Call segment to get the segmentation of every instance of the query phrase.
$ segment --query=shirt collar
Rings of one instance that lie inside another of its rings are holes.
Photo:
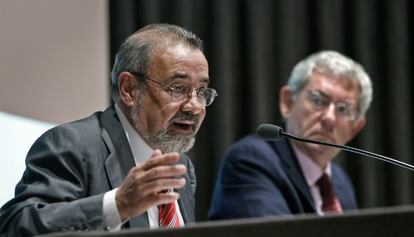
[[[125,133],[131,149],[134,159],[136,165],[144,162],[149,159],[153,151],[153,149],[147,144],[130,123],[121,110],[117,104],[115,104],[115,109],[120,121]]]
[[[322,176],[323,172],[326,172],[330,177],[331,175],[331,162],[328,163],[325,170],[323,170],[310,158],[297,148],[297,146],[293,143],[291,143],[301,169],[304,176],[309,187],[315,185],[319,178]]]

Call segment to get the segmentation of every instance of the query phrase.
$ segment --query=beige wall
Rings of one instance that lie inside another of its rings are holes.
[[[87,116],[97,110],[103,110],[109,103],[108,95],[109,87],[109,65],[107,0],[0,0],[0,111],[16,114],[54,123],[61,123]]]

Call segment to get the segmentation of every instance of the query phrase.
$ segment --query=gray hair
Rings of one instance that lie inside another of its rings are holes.
[[[197,49],[203,52],[203,44],[201,39],[193,33],[176,25],[164,24],[150,24],[139,30],[127,38],[121,45],[116,55],[111,75],[111,92],[112,98],[115,103],[118,99],[118,80],[120,73],[125,71],[134,72],[139,72],[146,75],[155,48],[166,48],[173,45],[182,44]],[[140,89],[144,87],[141,85]],[[143,80],[145,79],[141,78],[139,79]]]
[[[296,64],[288,80],[287,84],[292,91],[294,96],[298,95],[309,80],[312,74],[315,70],[323,74],[341,77],[350,80],[356,80],[359,86],[360,94],[358,100],[358,105],[359,114],[361,115],[365,114],[369,107],[373,97],[372,81],[361,65],[349,58],[335,51],[322,51],[311,55]]]

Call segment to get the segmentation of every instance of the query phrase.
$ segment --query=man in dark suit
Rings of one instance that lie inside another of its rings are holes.
[[[44,134],[34,143],[27,156],[27,167],[21,180],[17,185],[15,198],[2,207],[0,215],[0,235],[13,236],[26,236],[63,231],[114,230],[131,227],[181,226],[194,221],[194,195],[196,182],[193,166],[190,160],[185,154],[192,146],[197,132],[205,116],[206,111],[205,107],[212,103],[216,95],[215,89],[208,88],[209,81],[208,64],[203,52],[202,42],[196,35],[177,26],[165,24],[154,24],[143,28],[132,35],[121,45],[116,57],[112,73],[112,96],[114,104],[103,112],[98,112],[85,119],[55,127]],[[163,222],[159,220],[168,205],[168,210],[173,210],[171,217],[165,217]]]
[[[338,166],[331,162],[339,151],[330,147],[293,141],[283,138],[277,142],[265,141],[254,135],[250,135],[231,146],[225,155],[216,184],[209,213],[209,219],[224,219],[269,216],[288,216],[296,214],[315,213],[322,215],[329,213],[342,213],[343,211],[357,208],[353,186],[347,174]],[[365,125],[365,114],[372,99],[372,85],[369,77],[361,66],[352,60],[336,52],[330,51],[323,51],[312,55],[298,63],[293,70],[287,84],[280,89],[280,95],[279,108],[285,122],[285,130],[290,133],[305,138],[340,144],[344,144],[351,140]]]

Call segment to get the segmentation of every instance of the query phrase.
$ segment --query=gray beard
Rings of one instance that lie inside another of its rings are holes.
[[[138,117],[139,113],[141,109],[141,103],[138,103],[137,107],[131,114],[132,119],[135,128],[142,137],[151,148],[156,149],[160,149],[164,153],[176,152],[180,153],[184,153],[190,150],[193,146],[195,142],[195,137],[196,131],[188,135],[179,134],[177,135],[170,135],[166,129],[160,131],[157,135],[153,136],[148,135],[147,133],[143,131],[141,123]]]
[[[163,130],[155,136],[144,136],[144,140],[148,142],[151,147],[159,149],[164,153],[174,152],[183,153],[184,153],[190,150],[193,146],[195,142],[195,134],[185,135],[180,134],[178,135],[170,135],[167,130]]]

